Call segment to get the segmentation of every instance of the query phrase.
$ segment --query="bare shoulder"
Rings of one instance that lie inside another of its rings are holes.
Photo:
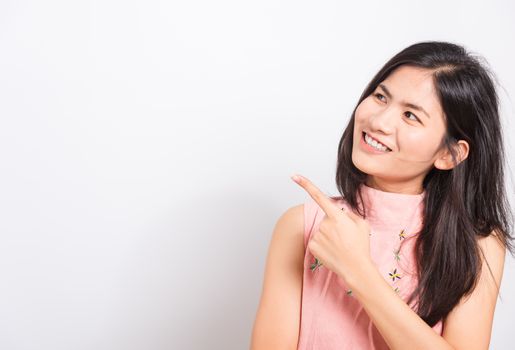
[[[506,248],[494,230],[489,236],[478,238],[478,245],[480,250],[481,262],[481,270],[478,282],[471,294],[464,296],[457,306],[449,313],[444,322],[444,327],[442,336],[452,345],[457,349],[488,349],[490,341],[495,309],[503,274],[506,250]]]
[[[482,265],[481,276],[478,285],[481,283],[482,288],[488,290],[492,297],[497,297],[501,283],[504,267],[506,251],[506,248],[499,237],[498,233],[494,230],[489,236],[478,238],[478,244],[480,249]]]
[[[296,349],[299,334],[300,324],[302,282],[303,276],[304,248],[303,234],[304,230],[304,204],[289,207],[281,214],[276,223],[270,240],[264,275],[262,293],[253,328],[251,340],[251,350],[272,349]]]
[[[284,211],[277,221],[276,226],[280,225],[282,227],[286,229],[285,232],[291,235],[302,235],[304,231],[304,204],[299,204],[290,207]]]

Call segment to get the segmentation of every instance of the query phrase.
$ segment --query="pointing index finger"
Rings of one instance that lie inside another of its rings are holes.
[[[299,175],[295,175],[291,178],[308,192],[308,193],[313,199],[321,208],[325,213],[329,217],[334,218],[338,215],[341,215],[341,209],[336,206],[319,188],[314,185],[311,181],[304,177]]]

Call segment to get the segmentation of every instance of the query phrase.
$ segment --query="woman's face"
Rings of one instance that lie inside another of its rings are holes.
[[[361,102],[355,112],[354,134],[352,154],[352,160],[355,166],[363,172],[369,175],[367,181],[369,186],[393,192],[406,193],[420,193],[422,189],[422,181],[441,155],[438,149],[445,133],[445,126],[443,112],[435,92],[430,70],[408,66],[400,66],[395,70],[377,87],[375,91]],[[364,133],[388,147],[388,151],[378,150],[365,143]]]

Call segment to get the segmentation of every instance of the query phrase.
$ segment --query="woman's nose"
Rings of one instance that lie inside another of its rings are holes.
[[[398,113],[391,109],[387,110],[389,109],[376,113],[370,117],[369,121],[372,128],[376,131],[380,131],[384,133],[384,134],[388,134],[392,133],[398,120]]]

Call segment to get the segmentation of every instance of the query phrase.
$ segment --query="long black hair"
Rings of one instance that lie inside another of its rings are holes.
[[[426,175],[423,181],[425,191],[423,225],[415,244],[419,283],[408,299],[408,304],[418,296],[416,312],[431,328],[440,320],[445,318],[462,297],[471,293],[477,284],[481,270],[481,250],[476,239],[493,233],[514,256],[513,235],[513,218],[505,192],[504,181],[504,167],[505,157],[498,105],[499,99],[493,81],[498,81],[481,56],[468,52],[463,46],[447,42],[427,41],[413,44],[393,56],[376,74],[362,93],[339,143],[337,161],[336,184],[339,192],[353,208],[366,218],[365,208],[358,208],[357,194],[360,186],[368,176],[355,167],[352,161],[353,132],[356,109],[392,71],[402,65],[424,68],[431,71],[436,92],[444,113],[446,132],[440,144],[451,152],[455,166],[449,170],[443,170],[433,167]],[[454,146],[458,140],[465,140],[469,145],[469,155],[464,161],[457,163]]]

